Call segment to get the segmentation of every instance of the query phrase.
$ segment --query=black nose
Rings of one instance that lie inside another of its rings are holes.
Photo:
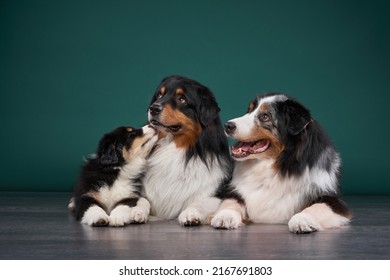
[[[154,103],[150,106],[149,110],[152,116],[153,115],[155,116],[162,112],[163,106],[159,103]]]
[[[233,133],[236,129],[236,124],[233,122],[227,122],[227,124],[226,122],[224,126],[225,128],[225,132],[229,134]]]

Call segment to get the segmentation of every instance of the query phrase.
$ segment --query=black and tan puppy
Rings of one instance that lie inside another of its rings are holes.
[[[79,178],[74,188],[74,192],[69,207],[75,216],[81,223],[93,226],[123,226],[130,223],[142,223],[147,221],[150,210],[150,204],[145,198],[141,197],[141,178],[145,171],[146,167],[146,160],[157,139],[156,131],[152,127],[144,126],[143,128],[119,127],[112,132],[104,135],[99,144],[97,151],[96,157],[88,160],[83,167]]]

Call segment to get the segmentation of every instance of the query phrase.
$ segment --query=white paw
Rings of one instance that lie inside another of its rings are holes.
[[[292,232],[297,233],[308,233],[320,230],[322,229],[320,225],[313,216],[307,213],[305,213],[301,212],[301,213],[296,214],[292,217],[288,223],[289,230]]]
[[[107,214],[103,209],[98,206],[94,205],[87,209],[87,210],[84,214],[81,220],[81,223],[86,224],[92,226],[104,226],[108,225],[109,221],[109,218]]]
[[[128,206],[124,205],[119,205],[111,211],[109,218],[109,225],[115,227],[120,227],[125,226],[125,225],[130,223],[132,214],[131,215],[132,210],[133,209]]]
[[[149,213],[149,209],[146,209],[142,207],[136,206],[131,208],[132,210],[130,219],[131,223],[145,223],[148,221]]]
[[[241,214],[238,212],[234,210],[228,209],[224,209],[220,211],[212,218],[210,225],[214,227],[214,228],[229,229],[235,229],[241,226],[242,225],[242,221]]]
[[[178,220],[181,226],[196,226],[202,224],[205,218],[204,217],[200,212],[198,209],[191,207],[186,209],[179,215]]]

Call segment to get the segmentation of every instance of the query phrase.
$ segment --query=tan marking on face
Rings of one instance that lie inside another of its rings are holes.
[[[163,85],[160,89],[160,93],[164,95],[166,91],[165,85],[164,87]]]
[[[129,127],[125,129],[128,131],[126,132],[132,132],[133,130],[133,129]]]
[[[125,147],[123,147],[122,151],[122,155],[126,162],[128,162],[130,160],[131,156],[131,151],[130,153],[131,147],[128,149]]]
[[[176,91],[176,94],[180,95],[184,94],[184,90],[182,88],[178,88]]]
[[[133,156],[133,151],[138,148],[142,146],[146,140],[145,137],[147,136],[143,135],[140,135],[142,136],[137,136],[133,141],[130,147],[129,148],[123,147],[122,152],[123,157],[127,163],[128,162],[129,162]]]
[[[146,141],[145,139],[145,135],[142,135],[138,136],[134,139],[130,148],[131,149],[135,149],[139,147]]]
[[[194,146],[197,138],[202,130],[200,124],[195,122],[177,109],[173,109],[168,103],[164,107],[162,112],[160,116],[160,122],[165,126],[169,126],[180,125],[181,129],[177,132],[172,132],[173,140],[178,148]]]
[[[269,106],[267,104],[263,104],[260,106],[260,110],[264,112],[268,112],[269,110]]]

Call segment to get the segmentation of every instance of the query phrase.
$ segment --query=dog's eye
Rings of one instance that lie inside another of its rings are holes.
[[[177,97],[177,101],[182,104],[187,104],[187,102],[184,96],[180,95]]]
[[[269,114],[265,113],[261,113],[259,117],[259,120],[262,122],[266,122],[270,121],[271,118]]]
[[[163,96],[164,95],[160,92],[159,94],[158,92],[157,99],[161,99]]]

